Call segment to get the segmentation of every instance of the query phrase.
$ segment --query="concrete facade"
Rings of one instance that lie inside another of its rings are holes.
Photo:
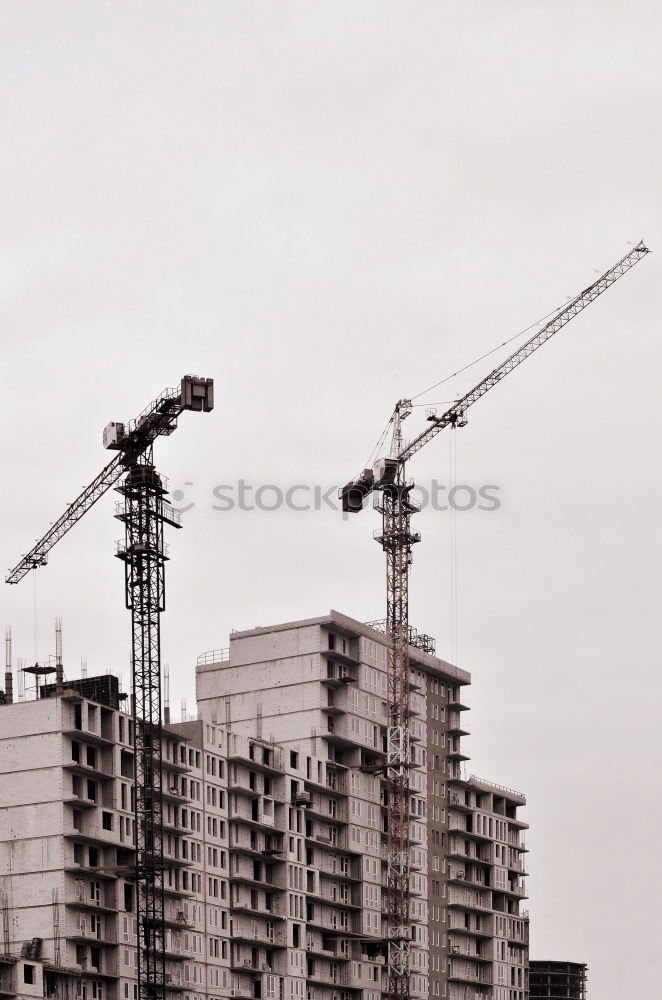
[[[230,650],[201,656],[197,671],[200,720],[164,726],[162,737],[168,1000],[201,1000],[240,997],[251,1000],[379,1000],[386,983],[382,907],[385,849],[385,813],[382,783],[386,727],[386,641],[380,631],[333,612],[320,618],[232,635]],[[4,940],[0,956],[0,998],[44,997],[74,1000],[134,1000],[136,993],[136,921],[131,866],[133,859],[133,721],[112,698],[105,704],[85,696],[107,688],[89,686],[33,701],[0,706],[0,887]],[[516,817],[524,796],[466,775],[462,742],[469,674],[412,645],[411,705],[415,763],[411,784],[412,997],[463,1000],[526,1000],[528,921],[523,910],[521,821]]]
[[[495,1000],[525,1000],[528,996],[528,912],[521,909],[521,901],[526,898],[524,884],[526,847],[521,835],[527,824],[517,818],[517,809],[525,803],[524,795],[472,776],[466,780],[451,774],[449,781],[448,887],[449,929],[448,971],[451,997],[473,996],[491,997]]]
[[[136,927],[134,889],[130,873],[133,856],[133,721],[122,712],[67,692],[62,696],[0,707],[0,895],[6,920],[3,951],[1,996],[81,997],[85,1000],[133,1000],[136,994]],[[163,784],[166,908],[166,978],[173,997],[229,996],[229,961],[208,948],[209,930],[220,920],[217,896],[209,890],[203,858],[212,845],[227,858],[227,822],[213,829],[206,819],[219,811],[205,801],[212,787],[225,796],[224,779],[205,774],[205,754],[172,727],[163,736],[164,780]]]
[[[557,1000],[562,997],[566,1000],[586,1000],[587,992],[587,965],[583,963],[555,960],[532,960],[530,964],[530,1000]]]
[[[467,776],[461,738],[469,733],[462,722],[467,709],[463,696],[471,675],[424,650],[411,646],[412,681],[411,702],[416,759],[412,774],[411,829],[415,870],[412,880],[415,943],[412,951],[413,993],[456,1000],[525,1000],[528,988],[528,913],[522,909],[525,846],[520,832],[527,827],[516,814],[526,801],[520,793]],[[312,754],[347,769],[350,783],[351,838],[381,864],[384,857],[383,836],[378,847],[371,831],[383,833],[382,796],[377,791],[379,768],[385,759],[387,650],[385,636],[378,630],[333,611],[328,616],[231,634],[229,649],[201,655],[197,669],[197,695],[201,715],[214,720],[224,719],[242,734],[275,733],[281,745]],[[365,827],[365,808],[373,825]],[[366,786],[363,775],[375,782]]]

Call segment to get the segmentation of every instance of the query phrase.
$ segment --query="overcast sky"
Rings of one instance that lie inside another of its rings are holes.
[[[470,751],[474,773],[527,792],[533,956],[587,960],[595,1000],[658,995],[659,898],[660,438],[660,9],[650,2],[266,2],[1,2],[2,258],[0,264],[3,315],[2,556],[9,568],[109,459],[100,439],[107,421],[128,419],[188,371],[216,379],[216,407],[212,415],[185,414],[174,437],[157,442],[156,461],[187,511],[184,530],[172,538],[163,644],[175,714],[183,697],[192,709],[196,655],[228,644],[229,631],[339,610],[363,620],[384,617],[384,570],[371,509],[345,523],[328,505],[310,512],[214,510],[214,488],[226,484],[333,487],[360,470],[398,398],[418,393],[562,303],[645,236],[654,253],[471,410],[469,426],[456,434],[458,483],[498,486],[499,510],[457,513],[457,662],[473,674]],[[114,542],[121,534],[109,494],[58,546],[37,578],[38,656],[53,651],[53,618],[63,617],[66,672],[74,677],[84,655],[91,673],[110,668],[128,673],[129,623]],[[419,515],[411,598],[411,623],[437,637],[440,655],[451,657],[449,514],[428,508]],[[2,620],[14,628],[16,655],[34,660],[32,578],[2,592]],[[450,434],[441,435],[412,461],[410,471],[421,484],[448,483]],[[491,358],[421,401],[445,400],[469,387],[493,365]],[[405,427],[412,433],[426,425],[420,408]]]

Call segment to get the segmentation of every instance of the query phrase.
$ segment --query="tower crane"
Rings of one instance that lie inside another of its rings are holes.
[[[124,523],[125,539],[117,544],[116,555],[125,563],[125,601],[131,613],[132,637],[132,702],[134,742],[134,831],[136,899],[138,938],[138,1000],[165,1000],[165,929],[163,863],[160,631],[160,615],[165,607],[165,563],[168,557],[163,535],[164,524],[181,528],[181,515],[166,501],[167,487],[153,465],[153,443],[158,437],[170,435],[176,428],[179,416],[186,410],[209,412],[213,409],[213,380],[186,375],[178,387],[167,389],[130,423],[111,423],[104,429],[103,445],[117,454],[7,575],[6,583],[16,584],[31,570],[46,564],[50,550],[113,485],[124,499],[115,505],[115,516]]]
[[[613,266],[575,297],[520,347],[440,416],[431,410],[428,416],[430,426],[406,443],[402,437],[402,422],[412,411],[411,399],[400,399],[393,412],[390,454],[377,460],[374,467],[363,472],[339,491],[343,513],[360,512],[366,498],[373,492],[375,507],[382,515],[382,530],[375,535],[386,555],[387,602],[386,631],[388,645],[388,717],[386,762],[384,771],[387,797],[387,817],[386,938],[388,946],[388,996],[393,1000],[409,1000],[410,992],[410,771],[412,764],[409,697],[410,685],[408,588],[413,545],[420,540],[420,534],[412,530],[411,518],[419,509],[410,496],[414,483],[406,477],[407,461],[444,429],[466,426],[467,410],[553,336],[649,252],[642,240]]]

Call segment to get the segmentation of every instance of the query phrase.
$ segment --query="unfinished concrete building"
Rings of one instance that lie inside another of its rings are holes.
[[[114,699],[105,703],[91,701],[70,688],[60,695],[0,707],[0,891],[6,916],[3,992],[6,996],[80,997],[87,1000],[133,1000],[136,995],[136,930],[133,864],[133,722]],[[207,788],[219,786],[216,796],[225,795],[223,778],[205,773],[202,750],[193,747],[173,728],[164,730],[163,739],[167,983],[171,995],[209,993],[208,985],[229,986],[229,960],[207,950],[207,925],[218,916],[213,907],[206,913],[207,889],[202,861],[207,846],[227,850],[226,820],[207,829],[204,817],[220,810],[202,807]]]
[[[319,619],[232,635],[230,652],[203,655],[197,668],[201,720],[165,725],[162,734],[167,986],[168,1000],[242,997],[251,1000],[379,1000],[385,986],[382,892],[385,851],[383,783],[386,649],[384,633],[334,612]],[[137,939],[133,871],[133,720],[123,708],[116,679],[106,677],[42,688],[38,699],[0,706],[0,891],[4,940],[0,962],[0,997],[66,997],[70,1000],[135,1000]],[[416,748],[411,800],[413,927],[411,995],[459,1000],[525,1000],[528,919],[522,910],[521,795],[466,775],[461,742],[469,674],[434,656],[429,638],[412,635],[412,698]]]
[[[411,832],[415,870],[412,875],[413,909],[412,993],[461,1000],[525,1000],[528,988],[528,913],[523,909],[526,848],[521,834],[527,825],[516,814],[526,801],[521,794],[467,775],[461,741],[467,733],[462,720],[467,708],[462,693],[470,682],[470,674],[435,656],[430,638],[412,633],[412,730],[416,745],[411,804]],[[335,766],[348,780],[347,842],[376,864],[382,881],[384,813],[380,776],[385,758],[386,704],[386,638],[380,629],[332,611],[328,616],[231,634],[230,648],[201,655],[197,669],[197,695],[201,715],[246,736],[268,734],[295,754],[304,753]]]
[[[566,1000],[586,1000],[587,992],[587,965],[583,963],[555,960],[531,960],[530,965],[530,1000],[558,1000],[562,998]]]

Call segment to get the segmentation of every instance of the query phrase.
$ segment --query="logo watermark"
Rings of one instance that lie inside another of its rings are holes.
[[[327,510],[342,512],[338,485],[296,483],[289,485],[270,483],[256,483],[240,478],[236,482],[220,484],[210,488],[206,500],[196,498],[196,481],[185,481],[182,488],[174,489],[171,496],[172,504],[182,514],[196,507],[207,507],[218,512],[234,511],[271,513],[284,510],[300,513]],[[492,512],[502,508],[499,485],[494,484],[475,485],[463,483],[450,486],[434,479],[427,485],[414,485],[409,498],[422,510],[467,512],[471,511]]]

